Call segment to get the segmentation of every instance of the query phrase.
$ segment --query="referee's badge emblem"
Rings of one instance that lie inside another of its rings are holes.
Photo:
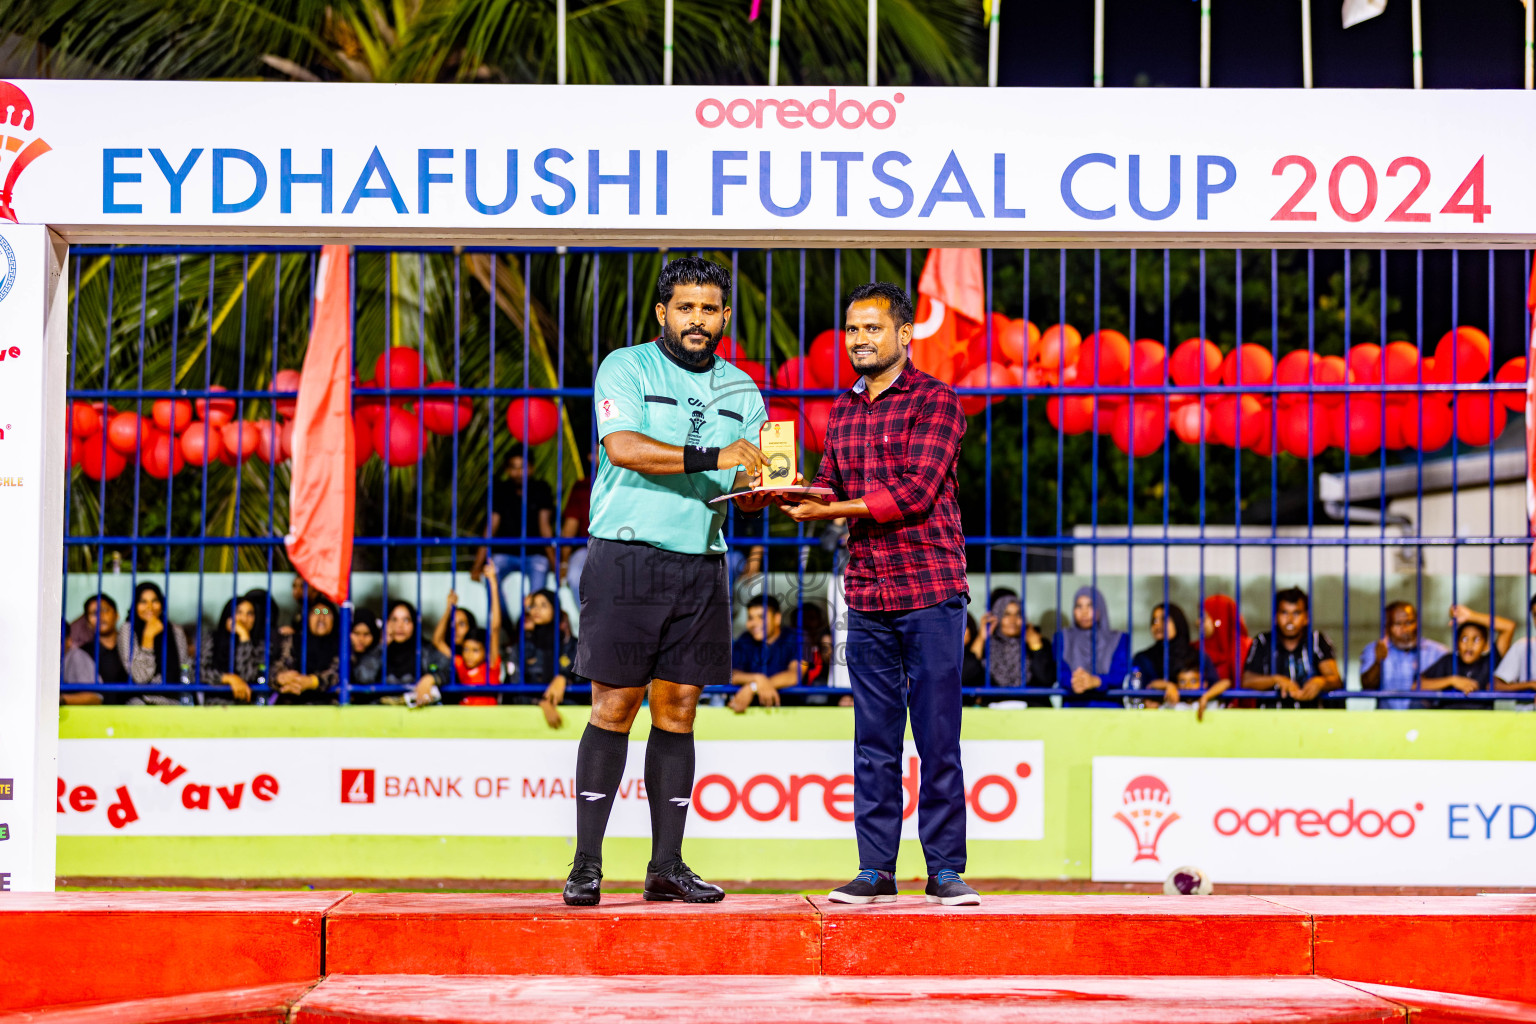
[[[619,414],[619,409],[616,403],[611,399],[603,399],[598,406],[598,413],[600,421],[605,422],[614,418]]]

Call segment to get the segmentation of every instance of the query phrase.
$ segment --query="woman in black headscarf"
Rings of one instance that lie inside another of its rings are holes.
[[[275,680],[277,691],[274,704],[308,704],[332,702],[334,689],[338,681],[341,644],[339,614],[333,602],[323,596],[313,593],[309,596],[303,631],[283,636],[284,648]]]
[[[349,639],[351,645],[350,672],[350,686],[370,686],[380,683],[383,670],[382,626],[370,610],[356,608]],[[353,703],[368,703],[374,700],[372,696],[351,698]]]
[[[389,605],[385,624],[382,684],[405,691],[416,691],[419,683],[442,687],[450,679],[451,665],[430,643],[422,643],[419,634],[419,620],[414,605],[398,598]],[[390,703],[402,702],[403,696],[385,698]]]
[[[204,631],[202,646],[202,680],[207,685],[221,685],[229,687],[234,702],[249,703],[252,699],[252,687],[265,685],[267,680],[267,642],[266,627],[269,602],[265,591],[253,591],[243,596],[226,602],[214,629]],[[221,695],[208,695],[205,704],[226,704],[232,702]]]
[[[139,684],[180,684],[185,682],[183,667],[190,663],[186,638],[181,628],[165,620],[165,595],[155,583],[145,582],[135,588],[132,616],[119,625],[118,653],[123,657],[132,681]],[[130,699],[129,703],[172,705],[181,703],[181,699],[159,694],[152,694]]]

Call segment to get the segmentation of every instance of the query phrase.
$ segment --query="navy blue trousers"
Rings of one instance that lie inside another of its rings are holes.
[[[921,766],[917,806],[918,829],[930,875],[947,868],[962,873],[966,863],[966,804],[960,749],[961,713],[961,677],[964,649],[966,598],[958,595],[938,605],[910,611],[867,613],[849,609],[846,654],[854,704],[855,726],[854,814],[861,870],[895,871],[898,853],[904,799],[902,752],[908,713]]]

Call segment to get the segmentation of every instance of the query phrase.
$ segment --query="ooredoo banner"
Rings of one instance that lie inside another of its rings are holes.
[[[1462,885],[1519,886],[1536,884],[1536,763],[1525,761],[1462,761],[1094,757],[1092,773],[1092,878],[1107,881],[1162,881],[1175,866],[1199,866],[1216,883],[1368,885]]]
[[[583,237],[636,240],[920,239],[927,242],[1020,238],[1180,240],[1438,238],[1515,242],[1536,239],[1536,194],[1525,183],[1536,156],[1536,96],[1523,91],[982,89],[797,87],[772,89],[82,81],[0,81],[0,111],[15,146],[0,153],[0,218],[53,225],[74,241],[220,233],[256,238],[318,228],[335,237],[472,234],[571,243]]]
[[[564,740],[422,739],[251,739],[61,740],[56,811],[60,835],[240,836],[321,835],[565,836],[574,834],[575,802],[590,795],[577,791],[574,781],[576,742]],[[700,741],[688,834],[706,838],[813,839],[853,837],[852,746],[844,741]],[[1039,839],[1043,837],[1043,742],[994,740],[962,742],[967,792],[969,836],[978,839]],[[643,775],[644,743],[633,743],[609,829],[611,836],[649,837],[650,825]],[[906,836],[915,838],[920,762],[910,748],[903,759]]]

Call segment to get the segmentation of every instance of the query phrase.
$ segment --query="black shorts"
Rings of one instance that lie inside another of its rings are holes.
[[[595,682],[614,687],[641,687],[656,679],[693,686],[728,684],[731,676],[731,612],[724,555],[683,554],[662,550],[646,544],[594,538],[589,542],[587,559],[580,583],[581,633],[573,671]]]

